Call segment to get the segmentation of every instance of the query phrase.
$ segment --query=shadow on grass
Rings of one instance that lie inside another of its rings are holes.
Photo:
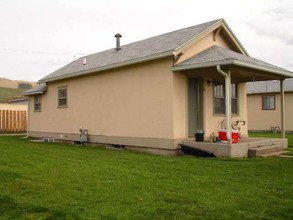
[[[48,208],[31,204],[29,203],[18,203],[11,197],[4,195],[0,195],[0,219],[43,219],[47,220],[70,219],[79,219],[81,218],[77,215],[72,213],[59,210],[52,210]]]

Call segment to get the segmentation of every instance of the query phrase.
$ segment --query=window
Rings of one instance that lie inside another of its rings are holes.
[[[41,111],[41,96],[39,95],[35,95],[34,98],[34,111]]]
[[[262,96],[262,110],[275,110],[275,96],[273,95],[266,95]]]
[[[238,114],[238,85],[236,84],[231,84],[231,108],[232,114]]]
[[[61,87],[63,88],[58,88],[58,107],[67,107],[67,87]]]
[[[225,114],[226,110],[225,109],[225,87],[224,83],[218,83],[214,85],[214,114]],[[231,89],[230,87],[231,93],[231,108],[232,114],[238,114],[238,84],[231,84]]]
[[[225,89],[223,84],[219,84],[214,86],[214,113],[217,114],[225,114]]]

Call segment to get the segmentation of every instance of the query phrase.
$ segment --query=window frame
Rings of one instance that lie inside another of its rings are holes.
[[[42,108],[41,105],[41,95],[35,95],[34,98],[34,111],[36,112],[40,112]],[[36,108],[36,106],[39,106],[39,108]]]
[[[276,108],[276,99],[275,95],[271,94],[265,94],[267,95],[263,95],[261,96],[262,110],[266,111],[264,110],[275,110]],[[266,108],[265,109],[264,100],[265,102],[264,98],[266,97],[273,97],[273,106],[271,109],[270,107]]]
[[[239,85],[238,83],[235,83],[231,84],[231,89],[230,87],[231,95],[231,113],[234,115],[239,115]],[[237,101],[235,102],[236,104],[236,112],[233,112],[233,104],[234,102],[232,101]]]
[[[217,84],[213,84],[213,111],[215,115],[220,115],[225,114],[226,110],[225,107],[226,109],[225,102],[225,87],[224,83],[220,82],[215,83]],[[223,106],[221,106],[221,110],[223,111],[219,112],[216,112],[216,100],[220,100],[220,103],[223,103]],[[216,95],[217,91],[216,91],[217,89],[219,93],[222,93],[220,94]],[[216,87],[218,87],[220,86],[223,87],[219,89]]]
[[[57,100],[57,104],[58,108],[67,108],[68,106],[68,87],[66,86],[61,86],[63,87],[58,87],[57,90],[57,96],[58,96]],[[62,91],[65,91],[65,96],[62,96],[61,98],[62,93],[61,95]],[[60,103],[64,100],[65,100],[65,103],[64,104]]]
[[[213,83],[213,111],[214,115],[222,115],[226,114],[225,95],[225,82],[215,82],[217,83]],[[230,88],[231,94],[231,111],[232,115],[239,115],[239,84],[237,83],[232,83]],[[222,104],[222,111],[220,112],[216,112],[216,100],[222,100],[220,101]],[[216,92],[217,86],[221,86],[221,90],[218,92],[221,94],[217,95]],[[236,107],[234,109],[236,109],[236,112],[233,112],[233,107],[233,103],[236,103]]]

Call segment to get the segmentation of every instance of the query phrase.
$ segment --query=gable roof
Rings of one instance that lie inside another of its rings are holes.
[[[278,80],[272,80],[268,81],[264,81],[252,82],[247,83],[247,93],[249,94],[253,94],[272,93],[279,93],[280,91],[280,81]],[[293,92],[293,79],[286,79],[284,82],[284,91],[287,92]]]
[[[100,71],[137,63],[146,61],[170,56],[174,56],[174,51],[183,46],[188,42],[202,35],[209,30],[213,30],[220,25],[224,25],[229,31],[231,31],[223,19],[219,19],[194,26],[171,32],[122,46],[118,52],[115,48],[97,53],[82,57],[74,61],[41,79],[39,82],[47,82],[78,76]],[[233,41],[237,42],[239,48],[246,53],[245,50],[232,32],[230,36],[234,37]],[[83,65],[83,60],[86,59],[86,65]]]
[[[192,69],[215,66],[220,65],[233,65],[252,68],[252,69],[275,73],[279,73],[288,77],[293,77],[293,73],[284,69],[265,62],[245,55],[214,45],[207,49],[178,64],[173,67],[172,70],[175,71],[185,70]]]

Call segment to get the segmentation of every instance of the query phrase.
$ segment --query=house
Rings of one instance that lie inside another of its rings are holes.
[[[39,81],[40,87],[28,91],[29,101],[29,122],[28,135],[32,137],[50,137],[63,140],[79,140],[81,131],[88,131],[88,142],[126,146],[130,149],[150,152],[158,154],[176,154],[179,150],[178,144],[194,135],[199,129],[204,131],[204,138],[208,139],[210,134],[218,132],[222,125],[226,124],[228,144],[231,144],[231,120],[247,121],[247,105],[246,82],[264,80],[282,80],[293,77],[293,73],[278,67],[250,57],[245,49],[224,20],[219,19],[121,46],[120,42],[121,34],[116,35],[116,47],[108,50],[82,57],[57,70]],[[247,123],[242,125],[241,132],[242,136],[247,136]],[[228,153],[227,156],[247,156],[247,149],[239,154]]]
[[[248,129],[254,131],[269,131],[276,132],[280,130],[281,126],[280,116],[281,108],[281,97],[279,93],[280,89],[280,82],[276,80],[269,81],[251,82],[247,84],[247,93],[248,119],[249,123],[248,125]],[[285,108],[286,121],[285,122],[287,132],[293,132],[293,118],[289,116],[293,113],[293,79],[286,79],[284,82],[284,90],[285,94],[284,98],[286,103]]]

